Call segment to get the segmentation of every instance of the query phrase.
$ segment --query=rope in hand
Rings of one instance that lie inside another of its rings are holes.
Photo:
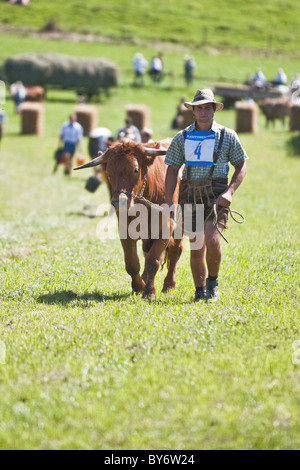
[[[229,212],[231,217],[236,223],[241,224],[245,222],[245,218],[244,215],[239,212],[235,210],[232,210],[229,206],[228,208]],[[221,231],[218,226],[217,207],[216,203],[214,203],[212,210],[214,213],[214,220],[213,222],[222,238],[229,244],[229,242],[226,238]],[[238,215],[241,219],[241,220],[236,219],[233,215],[233,213]],[[225,228],[226,230],[227,226],[221,222],[218,223],[223,226],[224,230]]]

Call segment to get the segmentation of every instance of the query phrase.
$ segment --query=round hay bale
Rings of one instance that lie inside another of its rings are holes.
[[[45,109],[43,103],[29,102],[23,102],[20,107],[21,123],[21,134],[28,134],[39,135],[37,136],[43,135],[44,131],[44,123]]]
[[[151,113],[150,108],[146,105],[127,105],[126,108],[127,117],[131,117],[133,121],[133,125],[137,127],[140,131],[143,127],[151,127],[150,122],[150,117]]]
[[[253,133],[257,131],[257,124],[258,120],[259,108],[257,104],[253,101],[236,101],[234,106],[236,111],[236,132],[246,132]]]
[[[293,104],[290,109],[289,126],[290,131],[295,131],[295,130],[299,131],[300,129],[300,105],[298,104]]]
[[[98,126],[98,110],[96,106],[92,105],[79,105],[75,107],[75,112],[77,117],[77,121],[82,125],[84,133],[84,136],[88,136],[91,131]]]

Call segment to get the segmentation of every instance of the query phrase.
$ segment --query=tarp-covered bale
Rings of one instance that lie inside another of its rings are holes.
[[[151,127],[150,119],[151,121],[150,114],[151,114],[150,109],[147,105],[131,105],[131,104],[126,106],[126,110],[127,114],[128,117],[132,118],[133,122],[133,126],[134,125],[140,130],[144,127]]]
[[[43,103],[25,102],[20,105],[21,125],[21,134],[43,135],[44,131],[44,123],[45,109]]]
[[[66,89],[75,89],[79,91],[90,93],[98,93],[102,89],[107,89],[118,85],[118,70],[117,65],[113,62],[103,58],[81,58],[60,54],[43,54],[34,53],[30,54],[19,54],[11,57],[6,60],[4,66],[7,82],[12,83],[21,80],[26,87],[38,85],[45,87],[58,87]]]
[[[90,105],[79,105],[75,108],[75,112],[77,117],[77,121],[82,125],[84,133],[84,136],[88,136],[91,131],[98,126],[98,110],[96,106]]]
[[[257,104],[253,101],[235,101],[236,119],[236,132],[246,132],[253,133],[257,131],[257,124],[258,120],[259,108]]]

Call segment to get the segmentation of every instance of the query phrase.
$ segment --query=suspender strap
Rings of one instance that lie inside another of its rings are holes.
[[[222,127],[220,134],[220,138],[217,150],[214,152],[213,159],[214,165],[211,167],[210,172],[210,177],[212,177],[217,161],[220,155],[222,145],[224,137],[225,129],[225,127]]]

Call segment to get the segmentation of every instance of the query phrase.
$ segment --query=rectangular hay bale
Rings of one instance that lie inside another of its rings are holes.
[[[77,118],[78,123],[82,125],[84,134],[84,136],[88,136],[91,131],[98,126],[98,109],[96,106],[92,105],[77,105],[79,106],[75,107],[75,111]]]
[[[293,104],[290,108],[290,112],[289,127],[290,131],[293,131],[300,130],[300,105],[298,104]]]
[[[151,127],[150,118],[151,113],[150,108],[146,105],[127,105],[126,107],[127,117],[131,117],[133,121],[133,125],[137,127],[140,131],[143,127]]]
[[[236,132],[246,132],[253,133],[257,131],[258,116],[259,112],[259,108],[257,104],[253,101],[236,101],[234,106],[236,111]]]
[[[45,108],[43,103],[27,102],[23,102],[20,107],[21,123],[21,134],[43,135],[44,131],[44,124]]]

